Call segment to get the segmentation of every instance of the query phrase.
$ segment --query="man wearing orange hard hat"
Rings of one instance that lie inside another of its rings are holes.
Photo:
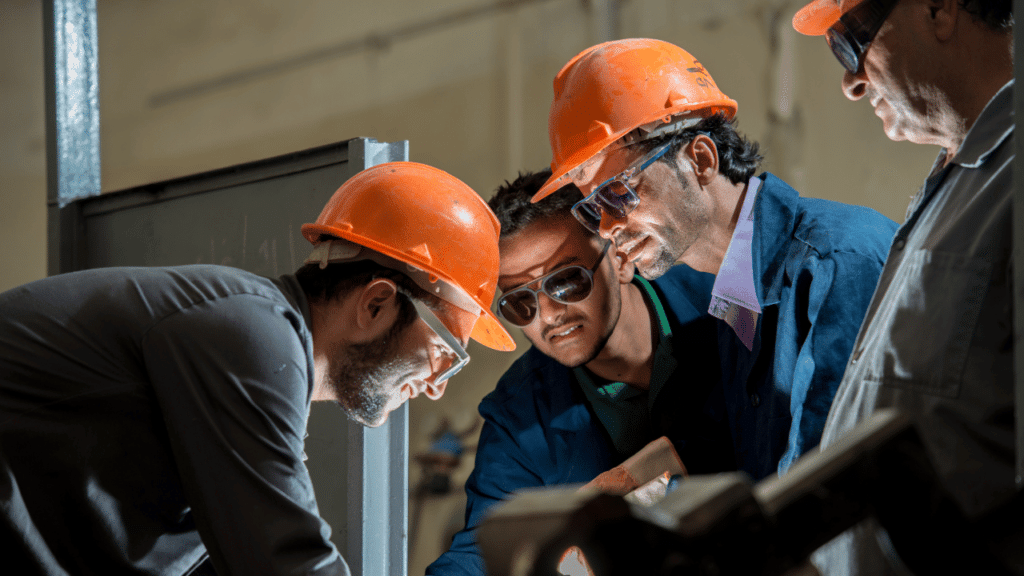
[[[913,414],[929,459],[943,486],[972,527],[970,536],[951,543],[927,536],[937,555],[956,548],[971,549],[968,537],[979,539],[973,559],[980,565],[982,553],[1006,565],[1007,573],[1024,574],[1024,522],[1006,511],[1007,503],[1022,496],[1015,481],[1013,310],[1015,306],[1012,265],[1014,126],[1013,14],[1011,0],[815,0],[799,11],[792,22],[798,32],[824,38],[841,64],[841,88],[848,99],[870,103],[890,139],[942,146],[929,176],[910,204],[906,219],[896,235],[869,310],[825,427],[821,446],[830,445],[878,409],[895,408]],[[815,554],[814,562],[825,575],[905,573],[886,533],[871,520],[842,535]]]
[[[871,209],[804,197],[770,173],[754,176],[761,159],[757,147],[735,131],[736,102],[721,92],[704,66],[685,50],[666,42],[650,39],[628,39],[599,44],[579,53],[556,75],[548,130],[553,154],[552,176],[533,199],[537,201],[572,180],[585,196],[571,208],[581,224],[612,241],[646,278],[657,278],[675,264],[716,274],[709,313],[718,318],[718,356],[707,361],[721,362],[723,391],[734,444],[736,467],[757,479],[786,470],[797,457],[816,446],[830,405],[879,274],[895,224]]]
[[[303,225],[302,234],[315,246],[302,269],[272,280],[229,267],[202,265],[162,268],[106,268],[63,274],[17,287],[0,295],[0,537],[5,572],[13,574],[350,574],[347,565],[329,539],[330,529],[319,515],[302,448],[311,401],[335,401],[350,418],[368,427],[383,425],[391,412],[419,393],[436,400],[444,393],[448,378],[470,360],[465,348],[471,338],[493,349],[512,350],[515,344],[490,309],[498,277],[498,221],[478,194],[448,173],[422,164],[398,162],[375,166],[353,176],[336,191],[315,223]]]

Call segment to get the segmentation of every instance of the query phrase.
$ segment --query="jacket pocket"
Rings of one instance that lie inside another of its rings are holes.
[[[992,268],[991,261],[958,253],[916,250],[906,255],[880,307],[882,333],[876,335],[878,348],[867,368],[867,379],[888,386],[948,397],[958,397],[967,356],[977,324],[982,304],[985,299]]]

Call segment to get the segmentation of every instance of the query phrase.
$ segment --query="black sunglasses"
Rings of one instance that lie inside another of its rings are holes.
[[[610,243],[606,241],[602,246],[600,255],[594,265],[589,269],[577,265],[567,266],[551,272],[520,287],[505,292],[498,301],[498,314],[511,324],[522,327],[529,325],[535,319],[539,305],[537,293],[542,292],[557,302],[567,304],[581,302],[589,296],[593,287],[593,274],[602,262]],[[540,283],[539,289],[533,289],[528,286]]]
[[[826,39],[833,53],[846,70],[855,74],[861,69],[863,57],[874,37],[899,0],[867,0],[841,16],[837,22],[826,31]]]

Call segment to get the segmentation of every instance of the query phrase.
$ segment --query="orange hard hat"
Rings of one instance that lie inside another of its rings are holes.
[[[500,224],[483,199],[466,184],[442,170],[414,162],[393,162],[373,166],[351,177],[331,197],[316,222],[301,226],[302,235],[314,245],[320,243],[322,235],[336,237],[376,252],[363,257],[388,263],[410,276],[426,290],[455,305],[479,316],[471,332],[471,338],[490,348],[503,351],[515,350],[515,343],[490,309],[497,285],[499,262],[498,243]],[[442,316],[442,320],[451,327],[455,322]]]
[[[795,30],[809,36],[817,36],[824,35],[828,29],[838,21],[841,15],[863,2],[865,0],[814,0],[806,5],[795,14],[792,22]]]
[[[532,199],[538,201],[565,185],[568,173],[593,157],[624,136],[639,128],[652,129],[687,116],[706,117],[720,112],[730,119],[736,115],[737,103],[721,92],[706,69],[688,52],[670,43],[653,39],[623,39],[604,43],[588,48],[569,61],[554,78],[554,96],[549,115],[549,136],[553,155],[552,176]]]
[[[793,17],[793,27],[797,32],[811,36],[821,36],[830,28],[839,21],[839,17],[851,10],[855,6],[861,3],[865,0],[814,0],[802,8]]]

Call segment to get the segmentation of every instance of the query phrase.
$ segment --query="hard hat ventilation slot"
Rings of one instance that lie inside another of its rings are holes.
[[[426,243],[422,243],[410,249],[410,251],[424,258],[427,263],[432,263],[432,257],[429,248]]]
[[[665,104],[665,108],[671,108],[680,107],[688,104],[688,98],[684,95],[679,93],[678,91],[673,90],[669,92],[668,98]]]
[[[596,142],[604,140],[613,134],[613,128],[608,124],[599,120],[593,120],[588,130],[588,142]]]

